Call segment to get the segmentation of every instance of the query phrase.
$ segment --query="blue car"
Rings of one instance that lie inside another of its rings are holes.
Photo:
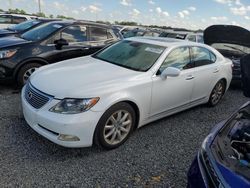
[[[188,188],[214,188],[212,187],[225,188],[229,187],[236,188],[250,188],[250,101],[244,105],[228,119],[220,123],[214,127],[210,134],[206,137],[198,154],[194,160],[188,172]]]

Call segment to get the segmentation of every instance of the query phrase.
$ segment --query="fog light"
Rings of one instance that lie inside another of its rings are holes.
[[[58,138],[58,140],[65,141],[80,141],[80,139],[76,136],[61,134],[60,134]]]

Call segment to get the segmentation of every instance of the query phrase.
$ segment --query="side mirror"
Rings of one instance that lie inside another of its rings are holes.
[[[168,76],[171,77],[176,77],[180,75],[181,71],[180,69],[172,67],[169,67],[165,69],[161,74],[161,77],[164,81]]]
[[[61,49],[63,45],[64,46],[69,45],[69,43],[67,42],[68,41],[62,38],[60,39],[54,41],[54,42],[56,49]]]

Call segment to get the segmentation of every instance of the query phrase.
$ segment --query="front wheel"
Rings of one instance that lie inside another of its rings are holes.
[[[118,147],[124,143],[128,138],[133,130],[133,129],[135,125],[135,120],[136,116],[134,110],[129,104],[122,102],[113,106],[106,111],[103,115],[99,121],[96,129],[95,138],[95,143],[107,149],[113,149]]]
[[[41,64],[37,63],[30,63],[25,65],[19,70],[19,71],[17,75],[17,80],[18,86],[22,86],[25,85],[31,75],[32,74],[36,71],[35,70],[42,66]]]
[[[224,81],[222,80],[221,80],[218,82],[217,83],[213,89],[210,95],[210,96],[209,100],[208,105],[214,107],[212,106],[216,106],[219,103],[222,98],[224,94],[226,89],[226,85]]]

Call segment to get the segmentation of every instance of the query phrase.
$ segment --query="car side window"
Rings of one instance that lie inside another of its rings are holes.
[[[206,48],[198,47],[192,47],[191,50],[192,48],[193,61],[195,65],[195,67],[197,67],[211,64],[215,62],[216,60],[216,56],[211,52],[207,49]]]
[[[200,43],[204,43],[204,40],[202,35],[197,35],[197,42]]]
[[[18,24],[23,22],[27,20],[25,17],[21,17],[15,16],[13,18],[13,22],[14,24]]]
[[[188,35],[187,38],[188,41],[196,42],[196,36],[194,35]]]
[[[103,28],[94,27],[90,27],[89,29],[90,33],[90,41],[94,41],[107,40],[108,38],[107,29]]]
[[[0,23],[9,24],[7,23],[12,23],[12,17],[9,15],[1,15],[0,18]]]
[[[62,38],[68,41],[68,43],[72,43],[81,42],[87,41],[87,34],[86,30],[87,30],[85,26],[81,26],[77,25],[76,26],[72,26],[68,27],[62,31],[61,32],[61,38]]]
[[[169,54],[161,66],[159,70],[160,70],[160,72],[164,71],[167,67],[173,67],[177,68],[181,70],[188,69],[193,67],[190,57],[190,54],[189,47],[182,47],[175,49],[169,53]]]

